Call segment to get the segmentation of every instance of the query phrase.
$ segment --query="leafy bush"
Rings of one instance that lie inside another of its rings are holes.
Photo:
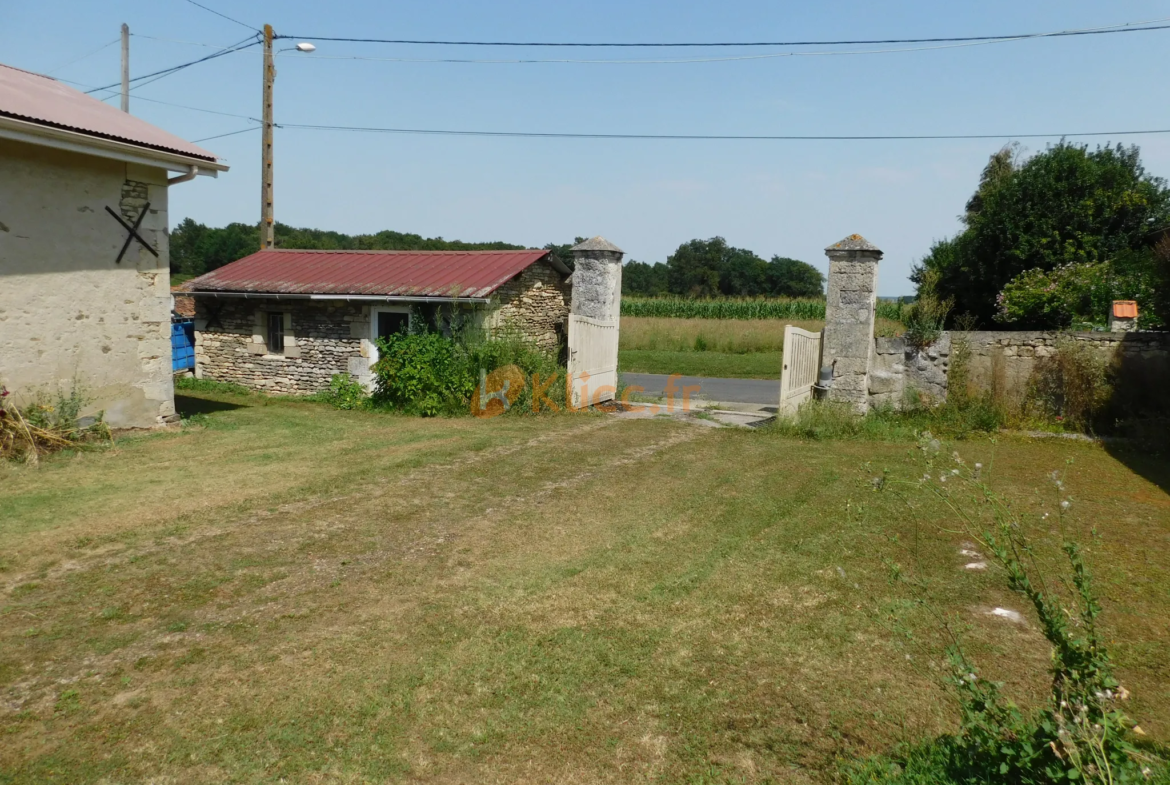
[[[1050,694],[1046,707],[1028,713],[1003,696],[1003,685],[984,680],[965,652],[949,620],[937,610],[932,611],[950,644],[945,652],[950,672],[943,683],[960,703],[960,731],[900,752],[867,760],[845,771],[848,783],[1081,783],[1134,783],[1167,778],[1166,761],[1140,746],[1135,725],[1121,709],[1130,693],[1118,683],[1098,622],[1101,610],[1079,545],[1067,538],[1060,545],[1067,567],[1061,576],[1043,576],[1037,554],[1039,543],[1031,542],[1013,506],[984,482],[981,465],[968,466],[956,452],[946,462],[939,440],[926,432],[918,442],[926,469],[920,480],[891,480],[886,473],[870,482],[879,491],[891,490],[917,514],[908,497],[917,493],[935,497],[952,511],[958,528],[992,557],[1010,590],[1025,599],[1034,611],[1040,630],[1052,647]],[[917,606],[931,606],[927,578],[891,561],[891,574],[914,593]],[[1072,505],[1059,472],[1050,475],[1056,495],[1056,513],[1061,533],[1067,530],[1065,518]]]
[[[463,400],[468,400],[474,386],[474,382],[455,342],[439,333],[397,333],[378,340],[380,358],[374,366],[375,381],[374,404],[393,408],[407,413],[428,416],[455,412]]]
[[[997,298],[996,321],[1042,329],[1062,329],[1074,326],[1084,329],[1105,324],[1113,299],[1128,299],[1132,293],[1122,294],[1109,264],[1104,262],[1095,264],[1066,264],[1049,271],[1034,269],[1026,271],[1010,281]]]
[[[333,374],[329,387],[322,394],[323,399],[338,409],[345,410],[353,410],[362,407],[368,398],[365,389],[362,385],[347,374]]]
[[[408,413],[426,416],[466,414],[482,377],[506,366],[516,366],[524,376],[526,384],[509,411],[535,412],[551,401],[556,409],[563,408],[565,400],[563,371],[553,355],[532,345],[518,336],[506,333],[489,338],[480,331],[468,329],[451,338],[437,332],[398,333],[379,342],[380,358],[374,367],[375,387],[372,403]],[[533,383],[540,385],[541,402],[534,404]],[[563,379],[559,385],[553,377]]]
[[[936,271],[931,270],[924,274],[925,283],[922,293],[914,303],[904,309],[903,317],[906,327],[905,337],[910,344],[920,349],[926,348],[938,341],[944,329],[947,317],[953,305],[953,298],[940,299],[935,292],[938,275]]]

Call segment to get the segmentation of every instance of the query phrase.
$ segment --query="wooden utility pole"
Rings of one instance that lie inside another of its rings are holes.
[[[127,24],[123,23],[121,27],[121,110],[129,114],[129,56],[130,32]]]
[[[260,226],[260,250],[272,249],[274,245],[273,172],[273,87],[276,74],[273,56],[273,44],[274,32],[272,26],[266,24],[264,28],[262,134],[262,208]]]

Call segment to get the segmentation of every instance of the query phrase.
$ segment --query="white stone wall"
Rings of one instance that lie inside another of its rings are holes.
[[[79,381],[91,402],[83,414],[105,411],[105,420],[115,427],[151,427],[175,418],[171,366],[169,266],[166,171],[0,139],[0,382],[15,393],[18,404],[31,400],[39,391],[51,392]],[[104,210],[108,206],[132,223],[148,200],[151,206],[139,232],[159,252],[157,258],[133,241],[120,264],[114,263],[128,233]]]

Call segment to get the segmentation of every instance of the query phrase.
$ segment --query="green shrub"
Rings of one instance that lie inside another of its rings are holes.
[[[380,358],[374,367],[375,385],[371,403],[408,413],[425,416],[467,414],[481,377],[506,366],[516,366],[524,376],[525,386],[510,408],[511,412],[533,412],[533,382],[539,379],[543,407],[550,400],[558,410],[565,405],[564,371],[553,354],[542,350],[516,335],[505,332],[490,338],[481,331],[468,329],[451,338],[437,332],[400,333],[379,341]]]
[[[378,340],[380,358],[374,366],[375,385],[372,403],[412,414],[433,416],[443,413],[455,413],[462,401],[469,400],[474,384],[467,365],[460,355],[455,341],[440,334],[441,333],[397,333]]]
[[[924,271],[919,299],[903,309],[902,317],[906,327],[905,335],[906,341],[920,350],[930,346],[939,340],[942,335],[947,318],[953,305],[953,298],[941,299],[935,294],[938,274],[935,270]]]
[[[1062,329],[1074,326],[1084,329],[1104,325],[1113,299],[1123,299],[1109,263],[1102,262],[1097,264],[1079,263],[1062,265],[1050,271],[1035,269],[1025,271],[1008,282],[997,298],[998,309],[995,317],[997,321],[1040,329]]]
[[[346,410],[351,410],[359,408],[365,404],[367,397],[365,389],[362,385],[347,374],[333,374],[330,384],[321,397],[337,409]]]

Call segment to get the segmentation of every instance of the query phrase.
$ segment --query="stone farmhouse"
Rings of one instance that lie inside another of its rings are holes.
[[[195,376],[281,394],[311,394],[327,387],[333,375],[345,373],[372,388],[372,365],[378,360],[376,339],[409,327],[418,318],[442,329],[469,323],[490,331],[508,329],[546,350],[559,351],[564,344],[570,305],[570,270],[546,251],[314,251],[281,249],[261,251],[187,282],[184,287],[195,300]]]
[[[176,419],[171,368],[171,295],[169,283],[168,187],[204,175],[214,176],[228,167],[207,151],[50,78],[0,64],[0,380],[20,406],[78,383],[88,403],[83,416],[103,411],[106,422],[115,427],[152,427]]]

